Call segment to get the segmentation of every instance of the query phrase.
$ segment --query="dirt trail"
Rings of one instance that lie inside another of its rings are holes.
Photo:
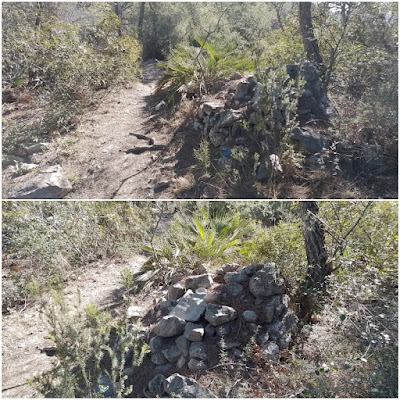
[[[39,350],[54,345],[48,337],[48,332],[46,326],[39,313],[39,304],[33,304],[21,312],[15,311],[8,315],[4,315],[2,319],[2,398],[17,398],[36,397],[41,396],[26,382],[36,375],[52,368],[54,358],[48,356]],[[142,256],[138,256],[125,263],[100,263],[94,268],[88,268],[74,280],[70,281],[64,290],[64,294],[68,304],[76,304],[78,288],[81,292],[82,306],[93,302],[101,309],[113,309],[117,304],[120,308],[114,312],[124,312],[122,297],[123,291],[121,284],[120,272],[127,267],[137,271],[146,259]],[[152,298],[142,300],[141,304],[151,306]]]
[[[182,160],[181,145],[176,144],[175,135],[179,123],[175,126],[170,125],[173,118],[165,107],[156,108],[158,100],[154,98],[153,94],[157,81],[162,74],[162,70],[155,61],[148,61],[143,64],[143,79],[124,88],[116,88],[107,93],[93,109],[85,111],[75,132],[69,134],[54,141],[43,155],[37,154],[34,161],[39,164],[38,170],[57,164],[61,165],[66,176],[73,185],[73,190],[64,198],[79,199],[139,199],[180,197],[180,193],[195,186],[191,175],[184,177],[187,172],[186,164],[177,174],[176,167]],[[4,174],[3,179],[3,187],[9,192],[17,186],[30,180],[35,172],[23,176],[11,178]],[[189,164],[193,161],[191,152],[184,151],[184,158],[189,158]],[[187,197],[193,197],[191,192]]]

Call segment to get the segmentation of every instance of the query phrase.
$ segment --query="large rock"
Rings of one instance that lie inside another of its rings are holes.
[[[206,115],[210,115],[219,111],[223,109],[224,107],[223,103],[213,102],[205,102],[207,103],[203,103],[203,104],[201,107],[202,112]]]
[[[256,322],[258,318],[256,313],[254,311],[250,310],[247,310],[243,312],[242,316],[246,322]]]
[[[290,310],[286,310],[281,318],[272,323],[268,325],[268,331],[272,339],[278,344],[281,349],[287,349],[289,346],[292,339],[292,335],[298,331],[297,322],[297,318],[294,313]]]
[[[237,84],[235,96],[234,98],[237,100],[243,100],[250,92],[250,90],[251,86],[249,82],[240,82]]]
[[[163,350],[162,353],[167,360],[172,363],[176,362],[181,356],[182,354],[180,350],[176,345],[173,345]]]
[[[164,386],[165,376],[161,374],[158,374],[148,382],[148,388],[150,392],[151,393],[160,396],[164,393]]]
[[[157,353],[161,352],[163,348],[165,348],[166,343],[166,339],[163,338],[159,336],[154,336],[154,337],[150,339],[149,344],[150,349],[152,353]]]
[[[181,318],[175,315],[169,315],[162,318],[160,322],[155,326],[153,330],[156,335],[163,337],[170,337],[181,334],[184,330],[185,325],[185,321]]]
[[[237,313],[235,309],[231,307],[227,306],[212,304],[208,304],[206,308],[205,318],[211,325],[216,326],[229,322],[235,319],[237,315]]]
[[[285,291],[285,287],[284,280],[278,276],[274,264],[266,264],[254,275],[250,278],[249,285],[249,289],[252,294],[256,297],[261,298],[267,298],[277,294],[281,294]]]
[[[155,353],[151,355],[151,360],[155,365],[159,366],[163,365],[168,364],[168,360],[165,358],[163,354],[159,353]]]
[[[321,153],[326,145],[323,137],[319,134],[306,130],[308,129],[298,127],[293,130],[291,137],[292,141],[296,144],[297,148],[304,153],[308,154]]]
[[[182,369],[185,366],[186,362],[186,358],[183,356],[181,356],[178,360],[176,364],[176,368],[178,369]]]
[[[240,283],[245,281],[248,277],[247,273],[243,270],[239,272],[227,272],[224,276],[224,281],[227,283]]]
[[[41,171],[29,181],[24,183],[15,190],[10,197],[12,199],[61,199],[72,189],[72,185],[64,175],[61,165],[56,165],[47,168]]]
[[[198,342],[202,341],[204,334],[204,327],[200,325],[189,322],[187,324],[185,328],[184,335],[187,339],[193,342]]]
[[[222,128],[231,126],[236,122],[242,117],[241,113],[230,111],[232,110],[225,110],[219,114],[220,119],[219,122],[219,126]]]
[[[178,283],[177,284],[171,285],[169,286],[168,291],[168,297],[167,295],[168,300],[176,301],[177,300],[183,296],[185,292],[185,289],[182,284]]]
[[[193,293],[193,291],[189,289],[184,296],[180,299],[178,303],[171,312],[170,315],[178,317],[186,321],[194,322],[198,321],[203,314],[206,308],[206,293]]]
[[[204,342],[192,342],[190,345],[189,349],[189,353],[190,357],[199,359],[204,360],[208,359],[207,358],[207,355],[206,346]]]
[[[273,305],[268,305],[264,307],[264,312],[266,323],[268,323],[272,322],[273,318],[274,318],[275,308]]]
[[[239,283],[234,282],[221,286],[221,288],[224,292],[230,296],[236,297],[242,293],[244,289],[242,285]]]
[[[175,341],[177,347],[178,347],[182,354],[185,357],[189,355],[189,347],[190,343],[188,339],[183,335],[181,336],[179,336]]]
[[[175,373],[166,379],[164,385],[164,391],[172,397],[193,398],[216,398],[216,396],[209,390],[205,388],[199,384],[194,380],[183,376],[177,373]]]
[[[186,279],[185,284],[186,288],[195,291],[200,288],[207,288],[211,286],[213,282],[212,275],[210,274],[204,274],[192,277]]]

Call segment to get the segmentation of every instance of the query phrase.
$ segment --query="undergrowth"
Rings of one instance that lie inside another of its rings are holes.
[[[3,91],[15,93],[18,98],[19,93],[28,91],[39,103],[44,115],[40,120],[29,124],[19,123],[9,132],[4,132],[3,145],[7,152],[16,152],[23,145],[39,142],[59,134],[67,133],[75,127],[78,117],[86,106],[93,100],[100,89],[105,89],[118,83],[134,79],[140,76],[140,61],[141,49],[139,43],[132,37],[118,37],[119,19],[105,3],[96,18],[97,22],[91,27],[82,28],[77,24],[67,23],[50,12],[41,10],[43,21],[39,26],[29,23],[29,13],[33,12],[23,7],[9,5],[3,8],[3,16],[14,19],[14,27],[3,34]]]
[[[237,213],[213,212],[209,207],[205,206],[187,215],[179,212],[171,223],[165,236],[159,239],[154,243],[143,247],[151,256],[141,270],[132,278],[135,282],[134,290],[139,290],[148,285],[152,285],[155,281],[165,283],[169,282],[176,272],[194,270],[204,264],[212,265],[221,262],[242,258],[244,254],[244,242],[255,226],[249,221],[243,218]]]
[[[58,363],[51,370],[33,378],[31,383],[44,397],[59,398],[128,397],[134,388],[127,384],[127,369],[140,366],[145,355],[149,350],[147,345],[139,338],[140,325],[132,325],[125,321],[113,321],[110,314],[99,311],[95,305],[82,306],[79,291],[76,308],[68,306],[60,293],[54,294],[53,302],[45,307],[43,313],[46,321],[50,327],[50,337],[55,345],[55,354]]]

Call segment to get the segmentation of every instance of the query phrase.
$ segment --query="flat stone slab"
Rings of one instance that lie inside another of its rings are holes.
[[[192,290],[188,290],[184,296],[178,301],[178,303],[171,312],[170,315],[178,317],[186,321],[193,322],[198,321],[205,311],[206,307],[206,293],[195,293],[194,294]]]

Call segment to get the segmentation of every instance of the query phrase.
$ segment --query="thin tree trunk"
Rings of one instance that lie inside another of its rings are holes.
[[[117,16],[119,21],[118,32],[118,36],[121,37],[122,37],[121,19],[121,10],[118,2],[115,2],[114,5],[114,11]]]
[[[145,11],[145,2],[140,2],[139,10],[138,27],[138,36],[139,40],[141,40],[143,36],[143,26]]]
[[[322,75],[324,71],[324,68],[322,56],[319,49],[318,42],[314,34],[314,31],[312,23],[311,10],[311,2],[299,2],[299,19],[302,38],[304,46],[308,59],[316,65],[316,66]]]
[[[319,208],[316,202],[312,201],[301,202],[301,206],[303,225],[303,233],[305,242],[308,265],[307,276],[299,291],[300,314],[303,320],[308,322],[316,308],[318,297],[325,292],[326,278],[332,273],[332,266],[328,259],[328,254],[325,245],[325,230],[324,223],[316,217],[318,214]]]
[[[281,15],[282,4],[276,3],[272,3],[273,6],[275,10],[278,22],[279,25],[281,30],[284,30],[284,26],[282,22]]]
[[[38,29],[40,29],[42,24],[42,11],[44,7],[43,2],[38,2],[36,6],[36,12],[35,27]]]

